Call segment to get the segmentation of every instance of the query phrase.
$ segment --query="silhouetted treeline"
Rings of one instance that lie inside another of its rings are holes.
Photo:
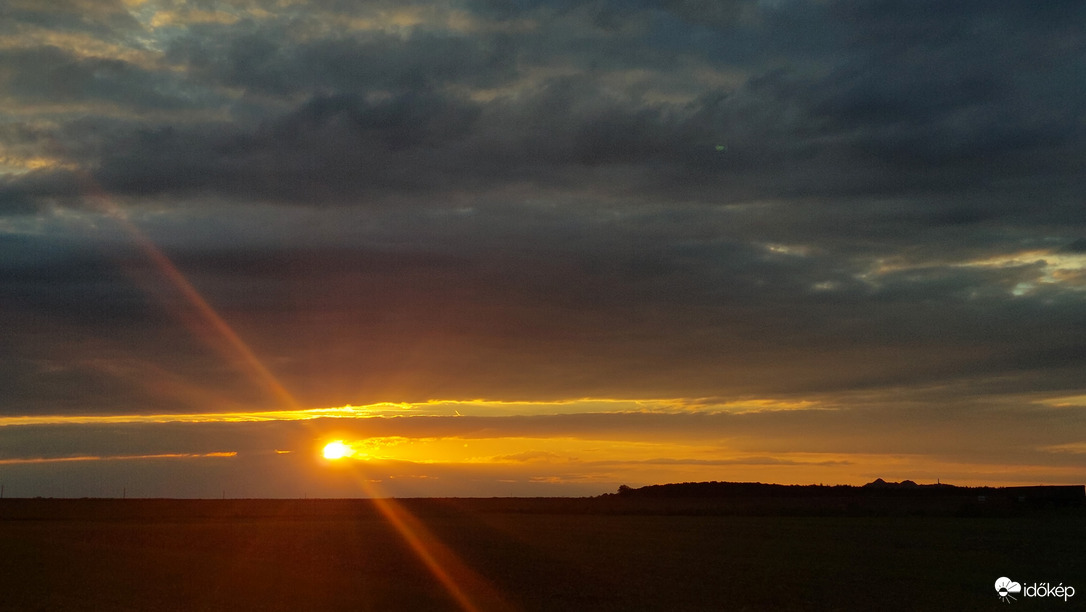
[[[882,495],[957,495],[978,491],[991,492],[991,488],[970,488],[947,485],[918,485],[909,481],[902,483],[887,483],[880,480],[861,487],[846,485],[785,485],[754,482],[691,482],[651,485],[638,488],[619,487],[618,495],[625,496],[685,498],[720,497],[828,497]]]
[[[878,479],[863,486],[839,485],[786,485],[751,482],[692,482],[652,485],[636,488],[621,486],[617,493],[605,497],[635,501],[689,500],[693,502],[731,504],[737,507],[757,507],[762,509],[823,510],[933,511],[978,512],[986,509],[1080,507],[1086,505],[1086,486],[963,487],[946,484],[918,484],[912,481],[890,482]]]

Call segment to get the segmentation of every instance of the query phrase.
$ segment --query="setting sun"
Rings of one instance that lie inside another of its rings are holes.
[[[335,460],[350,456],[352,453],[352,449],[341,441],[334,441],[327,444],[323,449],[323,455],[326,459]]]

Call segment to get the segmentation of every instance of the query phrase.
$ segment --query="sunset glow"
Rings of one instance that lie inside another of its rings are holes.
[[[17,496],[273,497],[591,495],[664,481],[747,480],[792,484],[913,480],[977,484],[1076,484],[1086,469],[1086,241],[1083,105],[1081,7],[1066,2],[1041,11],[1031,4],[814,2],[514,3],[259,3],[128,0],[121,2],[17,2],[2,13],[0,95],[0,491]]]

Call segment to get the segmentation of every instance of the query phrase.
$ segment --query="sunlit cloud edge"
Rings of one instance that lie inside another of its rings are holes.
[[[320,419],[353,419],[396,416],[498,416],[554,414],[654,412],[673,413],[694,412],[711,413],[720,412],[737,413],[772,411],[826,409],[820,402],[809,400],[752,399],[723,401],[700,398],[636,399],[581,398],[555,401],[521,401],[474,399],[466,400],[429,400],[422,402],[383,402],[365,405],[290,410],[155,414],[81,415],[25,415],[0,417],[0,427],[27,425],[96,424],[217,423],[300,421]]]

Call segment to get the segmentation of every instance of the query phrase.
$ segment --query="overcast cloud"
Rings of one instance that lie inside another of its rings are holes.
[[[968,449],[953,460],[998,463],[999,453],[981,442],[983,422],[1050,424],[1006,447],[1007,465],[1085,465],[1086,354],[1086,7],[1080,2],[791,0],[564,2],[109,1],[27,2],[0,4],[0,416],[181,414],[467,399],[552,402],[581,398],[682,399],[686,409],[659,419],[714,412],[738,400],[812,401],[820,411],[785,411],[749,430],[728,419],[718,434],[749,453],[894,451],[949,457],[947,448],[925,449],[922,423]]]

